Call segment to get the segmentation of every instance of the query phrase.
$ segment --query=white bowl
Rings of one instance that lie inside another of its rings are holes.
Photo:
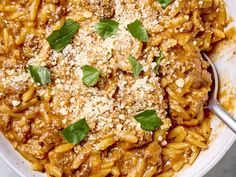
[[[200,177],[207,173],[225,154],[229,149],[235,140],[236,136],[224,125],[222,123],[218,118],[214,118],[211,125],[213,129],[210,146],[207,150],[201,152],[199,156],[193,165],[186,167],[177,174],[178,177]],[[221,83],[226,83],[222,89],[227,89],[230,93],[232,90],[236,95],[236,56],[233,54],[236,53],[236,39],[235,42],[230,43],[224,47],[221,47],[221,52],[214,55],[216,61],[216,65],[218,69],[221,81]],[[46,177],[46,175],[35,171],[31,170],[30,164],[14,149],[0,132],[0,157],[5,160],[10,167],[17,173],[22,177]],[[236,5],[236,1],[229,0],[225,0],[226,4],[227,11],[229,16],[233,17],[234,21],[230,25],[231,27],[234,26],[236,27],[236,10],[235,12]],[[236,107],[231,113],[236,117]],[[236,98],[235,100],[235,107],[236,105]]]

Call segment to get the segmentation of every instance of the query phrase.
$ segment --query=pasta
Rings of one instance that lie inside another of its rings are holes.
[[[211,132],[210,123],[211,119],[209,113],[204,109],[212,83],[210,74],[207,70],[209,64],[201,58],[201,51],[211,51],[213,44],[225,38],[224,28],[227,24],[224,4],[223,0],[174,0],[167,5],[155,0],[99,0],[95,1],[89,0],[1,0],[0,8],[0,129],[13,145],[32,165],[33,170],[44,172],[49,176],[88,177],[124,176],[131,177],[170,177],[183,168],[185,164],[193,164],[201,151],[207,149]]]

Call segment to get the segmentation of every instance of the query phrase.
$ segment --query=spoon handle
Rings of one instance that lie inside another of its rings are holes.
[[[217,100],[214,100],[214,102],[212,102],[208,105],[209,109],[217,115],[236,135],[236,120],[231,116],[227,113]]]

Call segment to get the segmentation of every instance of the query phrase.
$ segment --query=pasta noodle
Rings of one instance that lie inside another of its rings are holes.
[[[193,164],[201,151],[207,149],[211,132],[209,113],[204,109],[212,83],[210,74],[207,70],[209,64],[202,59],[200,51],[211,51],[213,44],[225,38],[224,29],[226,25],[226,11],[222,0],[173,0],[166,8],[156,0],[96,0],[29,0],[1,0],[0,6],[0,129],[16,150],[20,152],[22,156],[32,163],[32,169],[56,177],[104,177],[108,176],[147,177],[170,177],[180,170],[187,164]],[[97,71],[88,77],[98,76],[98,81],[92,86],[87,86],[84,77],[84,66],[94,66],[89,72]],[[61,29],[64,33],[61,39],[57,40],[55,45],[66,39],[68,43],[61,51],[57,50],[50,42],[50,35],[60,36]],[[133,25],[137,25],[148,39],[139,40],[144,36],[135,36],[129,28]],[[139,120],[154,110],[155,114],[150,116],[151,125],[145,121]],[[133,70],[130,58],[134,60],[134,65],[140,67]],[[35,71],[30,71],[30,66],[38,67]],[[113,20],[106,24],[112,26],[102,26],[108,20]],[[73,31],[65,32],[69,25]],[[40,77],[51,76],[45,81]],[[108,34],[110,29],[110,37],[102,36]],[[100,34],[99,30],[108,30]],[[74,34],[69,42],[69,35]],[[82,126],[81,119],[86,122]],[[82,127],[82,132],[76,130]],[[67,138],[70,132],[72,137]],[[137,77],[135,73],[140,70]]]

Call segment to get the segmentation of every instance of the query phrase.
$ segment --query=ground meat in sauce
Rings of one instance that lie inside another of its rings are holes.
[[[93,8],[93,12],[99,16],[99,17],[109,19],[113,17],[115,13],[115,11],[114,0],[88,0],[88,1],[90,4],[92,10]]]

